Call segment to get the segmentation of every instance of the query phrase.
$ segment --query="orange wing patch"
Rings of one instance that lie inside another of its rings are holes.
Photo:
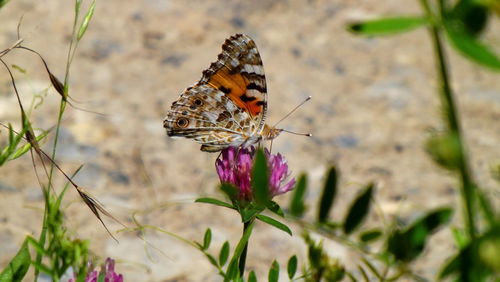
[[[210,78],[208,82],[211,86],[223,92],[239,107],[246,110],[252,117],[259,115],[263,109],[263,105],[264,101],[260,101],[257,97],[248,95],[248,90],[253,84],[241,73],[237,73],[231,74],[227,68],[223,67],[213,74]]]

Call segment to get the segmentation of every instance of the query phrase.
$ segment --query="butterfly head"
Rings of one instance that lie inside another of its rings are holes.
[[[276,138],[283,130],[283,129],[276,128],[274,127],[270,127],[269,125],[265,124],[262,133],[262,138],[265,140],[271,140]]]

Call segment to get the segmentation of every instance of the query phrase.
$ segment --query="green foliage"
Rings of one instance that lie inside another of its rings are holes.
[[[0,9],[6,4],[11,0],[0,0]]]
[[[18,252],[5,268],[0,274],[0,282],[22,281],[29,268],[31,262],[31,258],[28,247],[28,238],[26,238]]]
[[[234,209],[233,205],[230,204],[217,199],[205,197],[201,198],[199,198],[195,200],[195,202],[200,203],[205,203],[212,204],[218,206]],[[233,187],[230,185],[226,184],[222,184],[222,186],[226,186]],[[225,188],[221,188],[221,190],[225,191]]]
[[[205,233],[204,236],[202,248],[203,250],[207,250],[209,248],[211,241],[212,236],[211,229],[209,228],[207,228]]]
[[[296,217],[301,217],[305,211],[306,209],[305,203],[304,203],[307,190],[307,175],[303,173],[299,178],[296,186],[293,192],[293,194],[290,205],[290,214]]]
[[[277,282],[279,278],[279,265],[277,261],[275,260],[274,260],[269,271],[268,276],[268,281],[271,282]]]
[[[289,279],[293,279],[294,275],[295,276],[297,269],[298,260],[296,255],[294,255],[288,260],[287,267],[287,271]]]
[[[448,208],[441,208],[428,213],[404,229],[396,229],[389,237],[387,241],[387,251],[393,255],[396,260],[407,262],[411,261],[418,257],[423,250],[428,237],[438,229],[450,221],[452,214],[452,209]]]
[[[227,241],[225,241],[220,251],[219,256],[219,265],[224,266],[227,261],[229,255],[230,247],[229,242]]]
[[[29,151],[33,147],[29,142],[22,146],[18,146],[23,139],[31,126],[28,119],[26,119],[23,126],[22,130],[18,133],[14,131],[11,124],[8,124],[8,129],[9,133],[8,144],[4,148],[0,150],[0,166],[2,166],[5,162],[16,159],[20,157]],[[48,135],[49,131],[45,131],[34,138],[38,143]]]
[[[362,242],[366,243],[379,239],[383,234],[381,230],[377,228],[373,229],[372,229],[362,232],[359,236],[359,240]]]
[[[447,25],[446,28],[446,33],[449,40],[452,46],[460,53],[470,60],[480,65],[482,65],[496,71],[500,71],[500,59],[498,55],[493,52],[490,48],[472,36],[460,30],[455,29]]]
[[[444,134],[433,136],[427,140],[426,145],[426,150],[434,161],[438,164],[444,168],[451,170],[456,170],[460,168],[462,164],[463,160],[460,143],[459,137],[455,134],[451,133],[444,133]]]
[[[350,208],[344,221],[343,227],[344,233],[349,234],[355,230],[364,220],[368,214],[374,185],[370,183],[365,189],[353,202]]]
[[[291,236],[292,236],[292,232],[289,227],[282,223],[270,217],[260,214],[256,216],[257,219],[268,224],[277,228],[287,233]]]
[[[256,153],[254,167],[253,165],[251,183],[253,195],[257,204],[261,205],[266,206],[270,199],[270,195],[268,185],[269,174],[268,170],[267,163],[264,151],[260,147]]]
[[[319,205],[318,214],[318,222],[325,222],[327,219],[331,208],[335,199],[337,188],[337,178],[338,176],[336,168],[333,165],[328,171],[323,190]]]
[[[383,18],[349,24],[347,27],[349,31],[354,32],[352,33],[368,36],[372,36],[389,35],[406,32],[423,26],[429,23],[429,21],[426,17],[418,16],[408,16],[406,17],[399,17]]]
[[[316,281],[340,281],[344,278],[345,274],[345,269],[343,265],[336,259],[331,258],[324,250],[321,242],[317,243],[310,237],[308,233],[304,233],[303,237],[308,247],[308,260],[309,264],[305,268],[309,271],[304,274],[305,280],[309,282]]]

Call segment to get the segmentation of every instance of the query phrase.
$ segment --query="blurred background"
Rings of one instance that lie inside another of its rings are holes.
[[[422,211],[445,204],[458,206],[454,179],[432,162],[423,149],[424,141],[432,130],[441,127],[431,44],[425,29],[385,38],[357,37],[346,31],[345,25],[355,20],[370,19],[380,15],[421,14],[418,1],[381,1],[197,1],[163,0],[128,1],[108,0],[97,2],[94,16],[76,54],[70,73],[70,94],[76,106],[99,114],[68,107],[65,113],[56,160],[66,172],[72,172],[80,165],[85,165],[74,180],[94,195],[113,215],[132,227],[132,214],[142,223],[156,226],[192,240],[201,240],[205,229],[212,227],[214,245],[219,246],[226,240],[235,245],[241,234],[240,218],[229,210],[192,202],[200,195],[222,197],[217,190],[218,179],[213,165],[217,155],[199,151],[199,145],[188,139],[168,139],[161,123],[171,104],[185,88],[197,82],[202,72],[217,56],[225,39],[235,33],[246,33],[255,40],[264,63],[269,93],[269,123],[273,124],[309,95],[314,98],[281,124],[286,129],[299,132],[312,132],[311,138],[283,133],[273,144],[273,151],[285,155],[294,176],[302,172],[309,173],[310,189],[308,199],[318,199],[325,169],[334,163],[341,172],[341,187],[331,218],[342,218],[347,205],[366,182],[375,181],[377,207],[387,218],[396,216],[403,222],[416,218]],[[76,237],[91,240],[91,250],[100,257],[117,259],[117,269],[129,281],[216,281],[220,279],[201,253],[177,240],[162,233],[147,232],[145,238],[149,246],[133,232],[119,232],[115,243],[73,190],[68,190],[64,204],[67,228]],[[498,74],[481,69],[449,50],[451,73],[475,177],[487,187],[494,187],[490,175],[490,165],[500,159],[500,82]],[[16,29],[21,18],[20,30],[24,45],[39,52],[57,77],[63,78],[74,13],[74,1],[12,0],[0,10],[0,49],[9,48],[17,39]],[[43,216],[43,197],[28,153],[20,160],[6,163],[0,170],[0,268],[4,267],[17,251],[26,234],[38,236]],[[31,114],[34,127],[48,129],[56,125],[60,97],[51,86],[43,66],[35,55],[17,49],[4,58],[27,72],[13,71],[24,105],[36,104]],[[284,266],[291,254],[297,253],[300,260],[305,254],[299,228],[294,227],[295,237],[263,224],[257,224],[251,241],[247,264],[261,277],[266,277],[268,267],[275,258]],[[453,252],[449,230],[443,230],[431,239],[432,248],[417,265],[417,273],[433,277],[439,265]],[[8,74],[3,68],[0,72],[0,121],[20,127],[20,114]],[[337,244],[328,246],[329,253],[348,262],[357,260],[355,254]],[[486,42],[500,42],[497,17],[484,35]],[[110,231],[116,232],[121,226],[105,218]],[[54,186],[59,190],[64,184],[64,178],[58,173]],[[42,146],[46,152],[51,152],[51,138]],[[0,143],[7,139],[7,131],[1,128]],[[379,222],[384,219],[373,214],[369,222]],[[276,200],[286,205],[288,195]],[[499,198],[498,188],[490,194]]]

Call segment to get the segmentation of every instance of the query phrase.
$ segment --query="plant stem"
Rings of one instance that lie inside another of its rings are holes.
[[[462,132],[456,107],[453,96],[453,91],[451,88],[448,69],[440,32],[440,28],[435,20],[430,30],[436,58],[439,75],[439,84],[442,104],[446,114],[448,128],[451,134],[456,136],[459,146],[460,159],[459,170],[461,185],[461,193],[464,209],[463,213],[467,228],[469,239],[474,240],[476,232],[474,213],[474,204],[475,196],[474,189],[475,185],[472,179],[468,163],[465,147],[463,143]],[[433,16],[427,0],[420,0],[428,17],[432,18]],[[438,0],[439,6],[440,18],[443,18],[443,2]]]
[[[239,262],[239,271],[242,278],[244,275],[246,261],[248,246],[248,240],[243,250],[240,257]],[[251,220],[249,221],[244,223],[243,234],[253,222],[253,220]]]

